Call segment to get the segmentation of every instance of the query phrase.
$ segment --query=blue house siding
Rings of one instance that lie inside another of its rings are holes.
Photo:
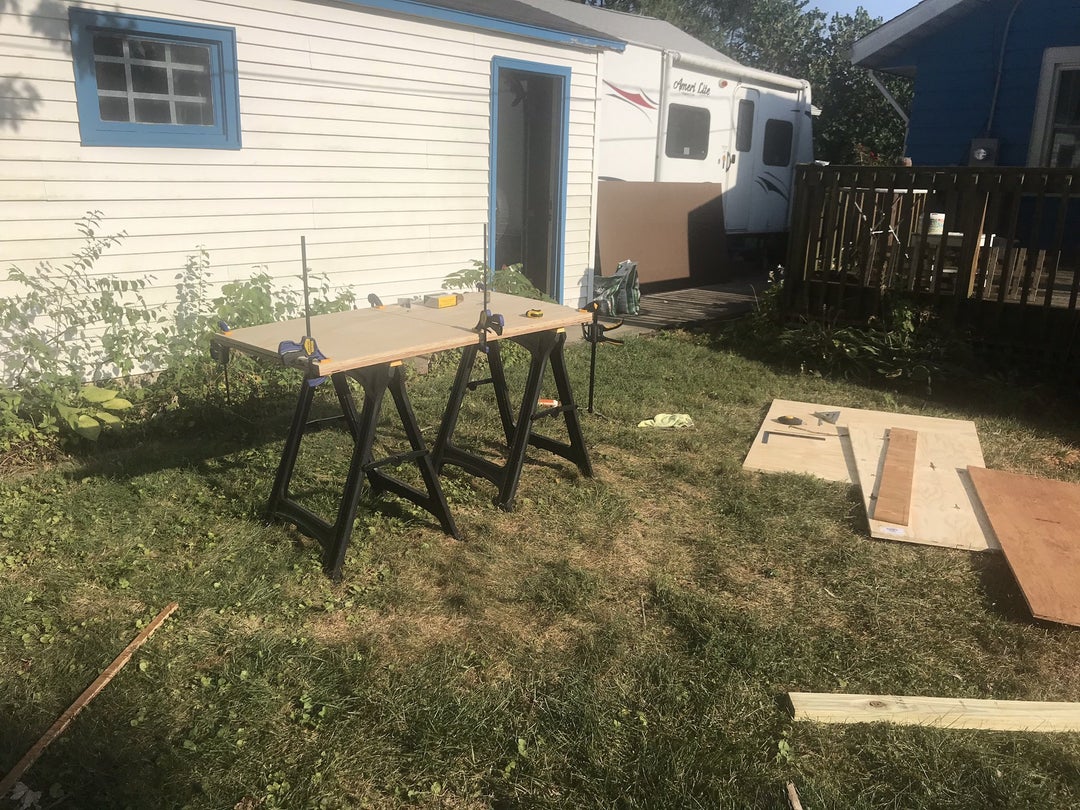
[[[1075,0],[1021,0],[1008,31],[996,108],[989,126],[1002,39],[1015,0],[995,0],[927,36],[891,60],[893,67],[917,66],[906,152],[917,165],[966,165],[970,140],[977,137],[999,138],[999,165],[1026,165],[1044,49],[1051,47],[1080,46],[1080,4]]]

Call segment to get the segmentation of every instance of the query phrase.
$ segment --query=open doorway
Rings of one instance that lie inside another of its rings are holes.
[[[520,264],[523,273],[537,288],[557,300],[561,298],[565,207],[569,69],[508,59],[496,58],[493,62],[493,87],[491,200],[493,228],[491,252],[494,268]]]

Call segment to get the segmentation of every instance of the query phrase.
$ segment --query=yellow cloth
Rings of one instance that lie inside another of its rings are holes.
[[[687,428],[694,427],[694,423],[692,419],[688,414],[682,413],[659,413],[654,418],[645,420],[638,423],[638,427],[679,428]]]

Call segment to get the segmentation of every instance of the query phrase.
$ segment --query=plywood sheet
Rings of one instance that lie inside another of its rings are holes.
[[[483,304],[482,293],[467,293],[460,305],[438,309],[416,306],[408,309],[391,304],[382,309],[366,308],[311,317],[311,332],[326,359],[317,364],[318,373],[323,375],[471,345],[479,340],[475,329]],[[490,300],[491,311],[503,315],[506,322],[503,337],[513,337],[548,330],[571,327],[591,321],[591,315],[578,309],[494,292]],[[278,358],[278,345],[285,340],[298,341],[306,334],[306,319],[301,318],[238,329],[214,337],[215,341],[243,352],[273,358]],[[531,308],[540,308],[544,313],[542,318],[527,318],[524,313]]]
[[[1038,618],[1080,626],[1080,485],[994,470],[970,468],[969,473],[993,530],[1033,615]]]
[[[872,537],[975,551],[997,550],[999,546],[979,504],[967,467],[983,465],[981,449],[973,422],[960,422],[948,430],[919,430],[914,458],[909,515],[906,524],[884,519],[876,508],[890,427],[873,426],[855,419],[847,428],[850,451],[855,464]]]
[[[1063,702],[1012,701],[1005,700],[876,695],[804,693],[793,692],[788,695],[793,708],[795,720],[828,723],[887,722],[896,724],[933,726],[941,728],[976,729],[1007,731],[1080,732],[1080,704]]]
[[[975,435],[974,422],[917,415],[901,414],[779,399],[774,399],[744,462],[744,469],[811,474],[829,480],[858,483],[858,474],[846,437],[841,441],[842,428],[852,425],[883,429],[894,426],[917,431],[927,430],[945,433],[968,433]],[[798,441],[789,437],[773,438],[772,432],[795,434],[820,435],[827,437],[825,442]],[[786,427],[775,420],[784,414],[802,418],[803,424],[797,428]],[[836,424],[831,424],[814,414],[838,412]],[[771,433],[766,439],[764,432]]]
[[[620,260],[631,259],[638,263],[639,281],[644,284],[685,280],[688,286],[716,283],[725,280],[729,274],[720,183],[687,183],[600,181],[598,193],[598,239],[601,268],[610,276]]]
[[[857,471],[849,463],[836,426],[814,416],[814,412],[824,412],[841,410],[832,406],[776,399],[772,403],[744,461],[744,468],[769,472],[787,472],[809,474],[831,481],[854,482],[857,478]],[[802,425],[797,427],[786,426],[776,421],[785,414],[802,418]]]

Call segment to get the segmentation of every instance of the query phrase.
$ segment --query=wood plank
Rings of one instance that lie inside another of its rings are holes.
[[[787,694],[794,708],[794,720],[833,723],[886,722],[897,724],[933,726],[942,728],[1053,732],[1080,732],[1080,703],[877,695],[804,693],[792,692]]]
[[[1006,558],[1033,615],[1037,618],[1080,626],[1080,485],[994,470],[969,468],[968,472]]]
[[[867,512],[870,536],[876,538],[976,551],[998,550],[999,546],[978,500],[966,467],[984,465],[981,448],[973,422],[960,422],[946,430],[921,429],[916,448],[912,481],[911,509],[907,524],[882,519],[875,506],[879,497],[887,427],[855,420],[847,428],[847,446],[857,470],[857,479]]]
[[[909,519],[918,433],[912,430],[894,427],[889,429],[884,461],[876,500],[873,507],[873,517],[878,520],[908,525]]]
[[[876,500],[886,429],[901,428],[918,431],[922,439],[917,443],[911,502],[910,526],[868,518],[871,537],[980,551],[999,548],[965,468],[984,464],[974,422],[918,415],[882,412],[786,400],[774,400],[744,461],[744,469],[809,474],[833,481],[860,484],[868,516],[873,514],[872,499]],[[776,420],[783,415],[797,416],[804,421],[798,428],[785,427]],[[824,441],[772,435],[782,433],[824,436]],[[836,426],[814,415],[839,411]]]

